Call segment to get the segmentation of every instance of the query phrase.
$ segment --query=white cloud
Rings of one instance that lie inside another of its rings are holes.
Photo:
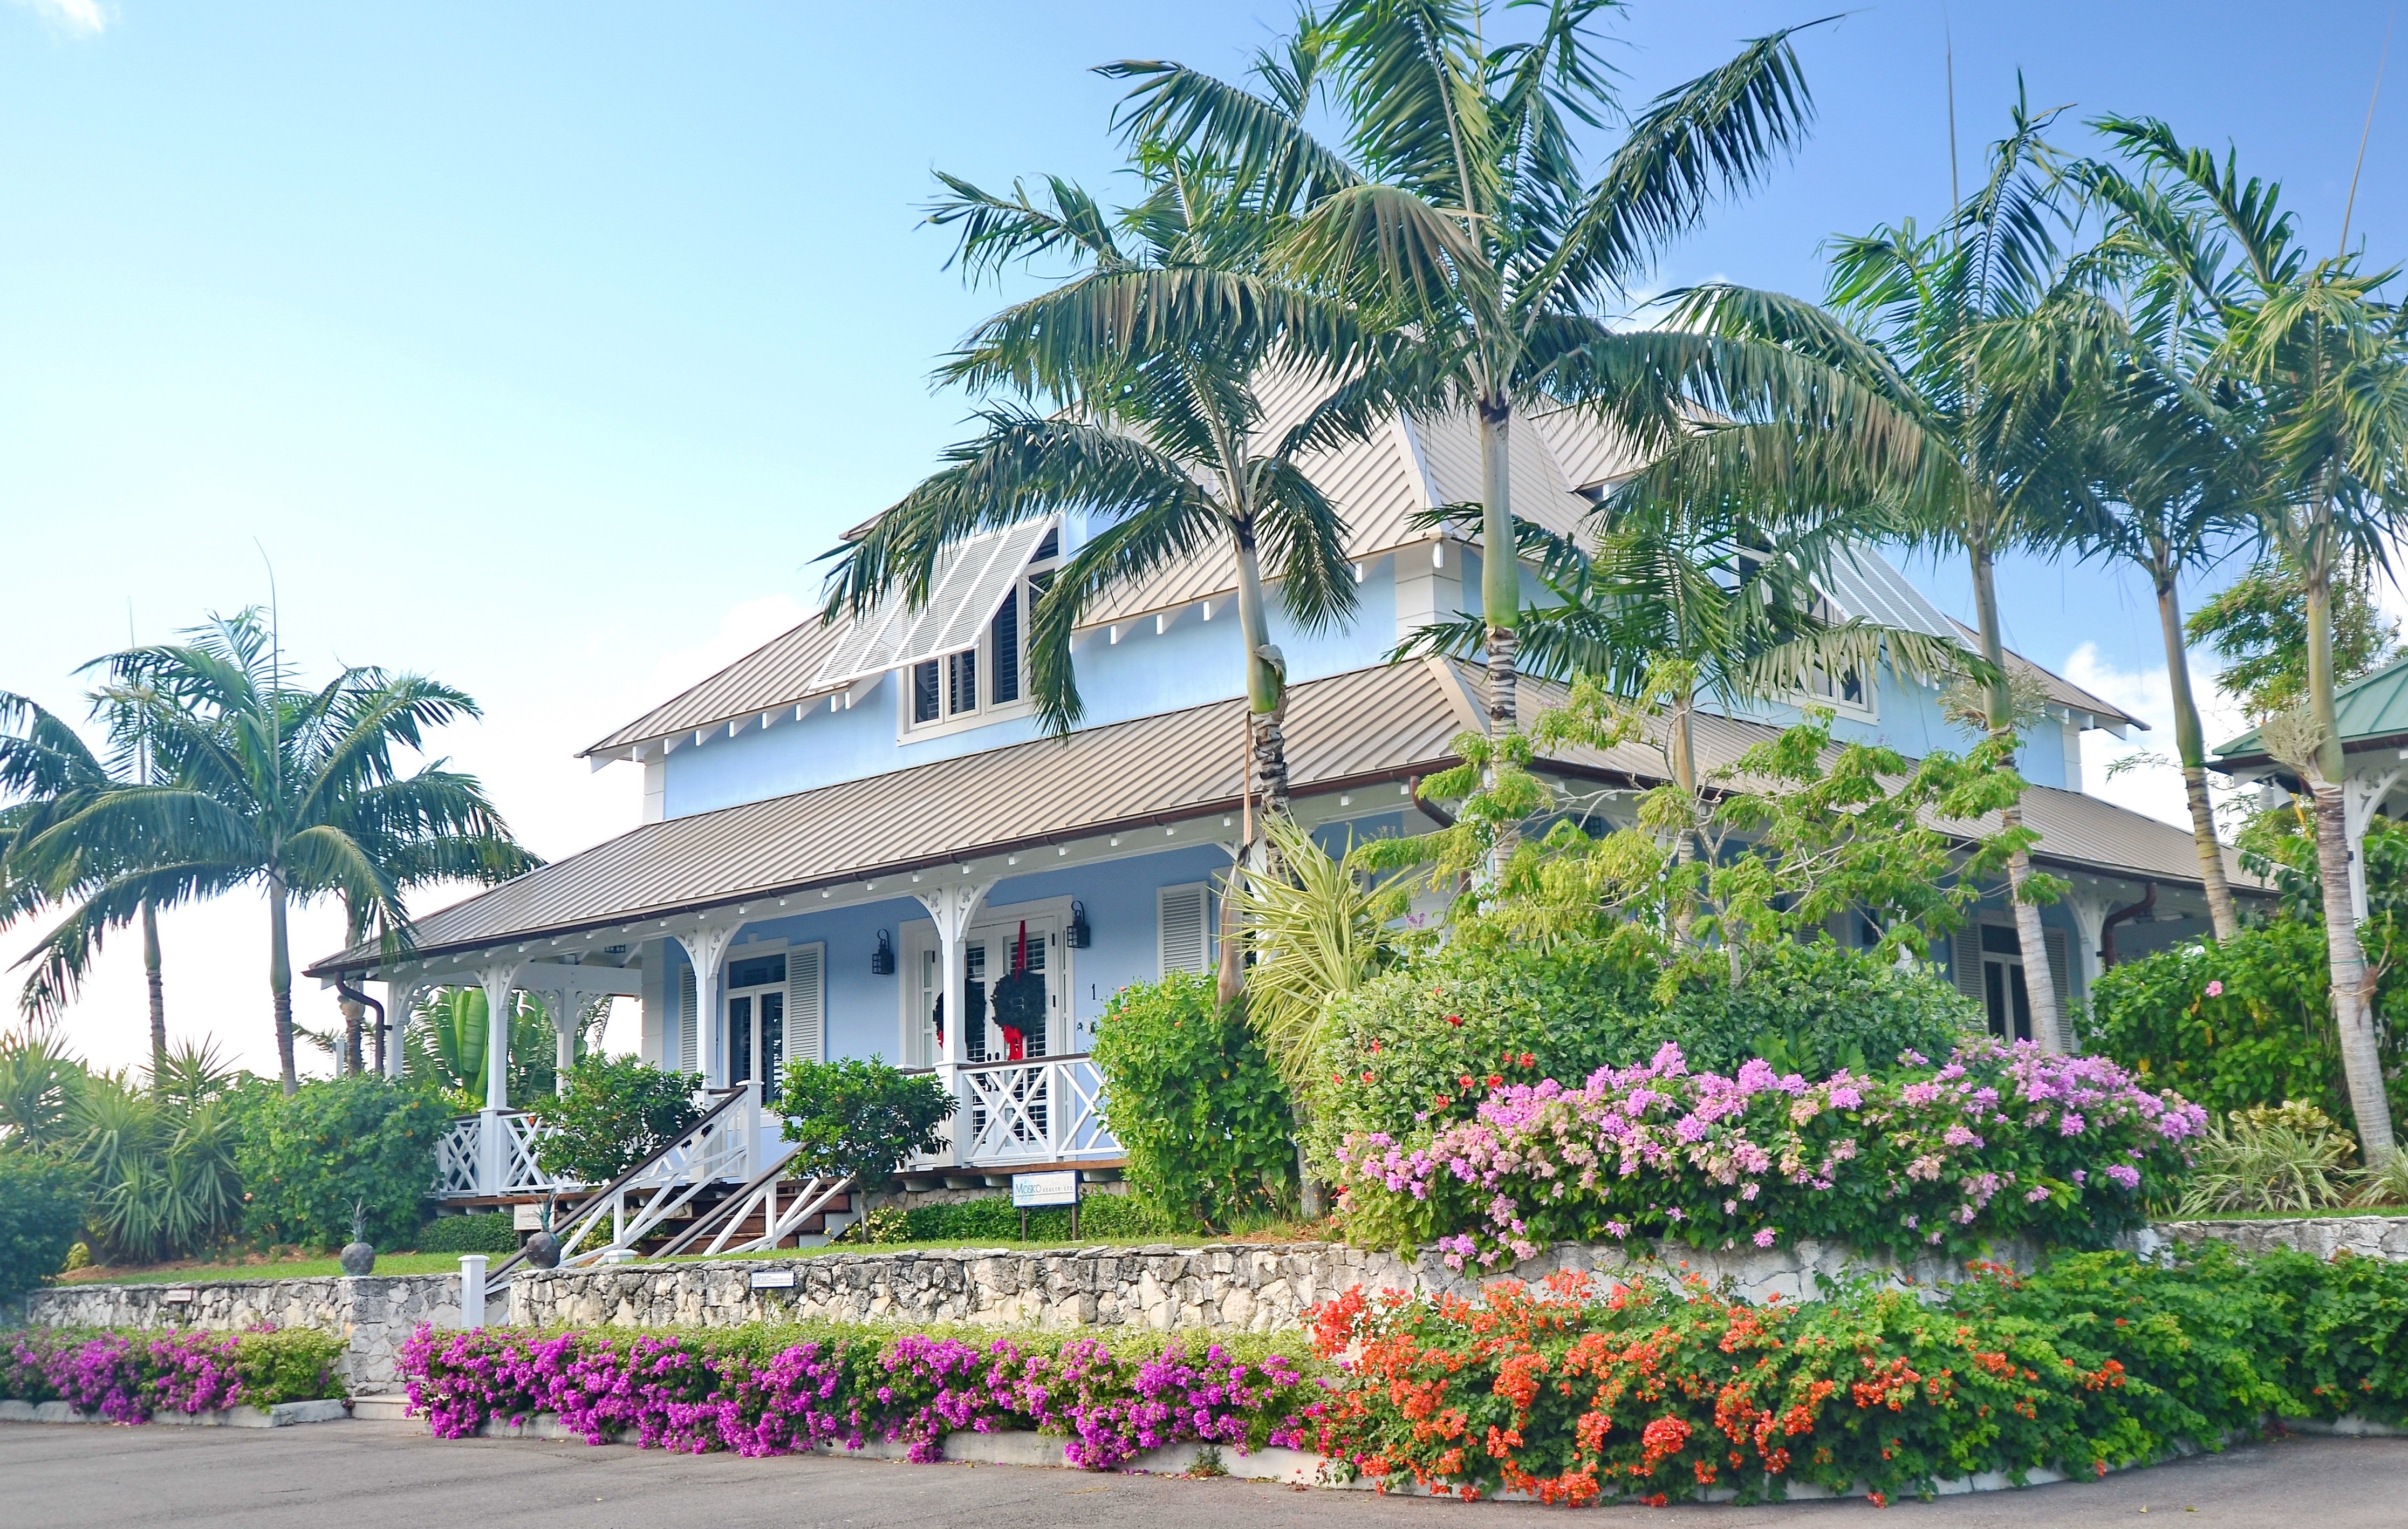
[[[2116,804],[2187,829],[2191,824],[2178,763],[2170,678],[2164,664],[2139,670],[2122,670],[2101,656],[2095,643],[2086,642],[2076,648],[2061,669],[2067,678],[2150,725],[2147,732],[2133,731],[2121,743],[2103,731],[2086,731],[2082,740],[2085,790]],[[2209,747],[2247,728],[2246,719],[2215,686],[2214,672],[2191,657],[2191,684]],[[2156,766],[2143,765],[2110,780],[2106,772],[2116,760],[2141,754],[2156,755],[2167,762]]]
[[[109,11],[97,0],[13,0],[18,6],[34,11],[57,29],[83,36],[97,36],[106,30],[110,21]]]

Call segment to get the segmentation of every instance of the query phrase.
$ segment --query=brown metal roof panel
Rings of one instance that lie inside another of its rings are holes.
[[[583,750],[588,755],[724,723],[810,699],[809,681],[843,632],[843,624],[824,627],[815,615]]]

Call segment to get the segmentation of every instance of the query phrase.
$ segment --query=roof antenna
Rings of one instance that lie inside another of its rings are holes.
[[[2354,210],[2354,204],[2376,108],[2393,27],[2396,22],[2396,9],[2387,21],[2385,43],[2378,63],[2378,67],[2348,195],[2342,228],[2339,255],[2346,255],[2349,227]]]

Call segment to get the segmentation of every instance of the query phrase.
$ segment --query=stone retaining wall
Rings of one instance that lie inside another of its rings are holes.
[[[2328,1261],[2341,1253],[2408,1262],[2408,1215],[2367,1215],[2347,1217],[2313,1217],[2259,1220],[2199,1220],[2153,1223],[2141,1237],[2145,1251],[2151,1238],[2174,1242],[2225,1241],[2248,1253],[2288,1248]]]
[[[1039,1251],[965,1249],[826,1254],[800,1259],[607,1266],[522,1275],[510,1286],[509,1321],[533,1326],[709,1327],[780,1320],[895,1321],[1067,1328],[1083,1325],[1258,1332],[1298,1326],[1306,1310],[1354,1287],[1470,1294],[1490,1276],[1456,1273],[1430,1253],[1414,1261],[1331,1242]],[[1808,1298],[1818,1292],[1818,1277],[1873,1269],[1899,1276],[1891,1261],[1857,1258],[1840,1246],[1808,1243],[1796,1248],[1701,1253],[1677,1245],[1647,1249],[1640,1259],[1620,1248],[1564,1244],[1510,1272],[1534,1282],[1560,1270],[1615,1271],[1645,1262],[1728,1283],[1750,1300]],[[1927,1285],[1958,1277],[1962,1271],[1935,1259],[1910,1267],[1905,1275]],[[2009,1261],[2028,1263],[2028,1250],[2015,1250]],[[763,1276],[792,1283],[763,1288]]]
[[[64,1285],[30,1292],[24,1302],[28,1325],[141,1329],[169,1327],[236,1332],[262,1325],[313,1328],[342,1334],[349,1341],[340,1375],[349,1392],[363,1394],[398,1390],[397,1349],[422,1322],[454,1329],[462,1321],[458,1275],[323,1277],[167,1285]],[[171,1291],[190,1291],[191,1301],[169,1301]],[[500,1320],[499,1302],[489,1302],[489,1320]]]

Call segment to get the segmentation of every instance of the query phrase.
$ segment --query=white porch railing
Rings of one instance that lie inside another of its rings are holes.
[[[1027,1060],[965,1065],[953,1070],[958,1101],[948,1147],[907,1165],[924,1171],[946,1167],[996,1168],[1030,1163],[1116,1159],[1124,1149],[1105,1126],[1103,1077],[1086,1053]]]
[[[522,1111],[488,1111],[456,1119],[437,1144],[436,1194],[445,1198],[497,1197],[552,1192],[575,1186],[573,1181],[546,1174],[536,1160],[537,1144],[546,1130],[532,1115]]]

